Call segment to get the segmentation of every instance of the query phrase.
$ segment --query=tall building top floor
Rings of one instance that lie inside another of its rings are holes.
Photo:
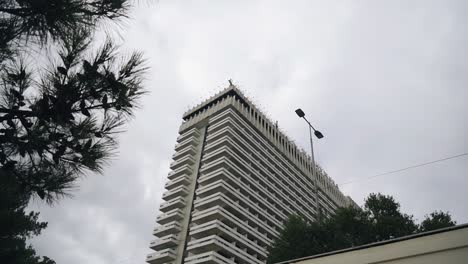
[[[232,107],[247,118],[250,122],[256,128],[297,167],[305,174],[312,177],[313,173],[313,163],[309,154],[301,148],[283,132],[279,128],[276,122],[273,122],[260,110],[234,85],[230,84],[229,86],[216,94],[190,109],[183,114],[183,123],[180,128],[180,132],[182,132],[219,111],[227,107]],[[355,202],[348,196],[343,195],[338,186],[319,165],[315,164],[316,176],[316,183],[321,189],[333,194],[332,196],[336,203],[348,206],[357,206]]]

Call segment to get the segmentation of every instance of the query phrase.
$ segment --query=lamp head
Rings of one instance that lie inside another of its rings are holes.
[[[314,133],[317,138],[320,139],[324,137],[322,133],[320,131],[316,130],[315,129]]]
[[[303,109],[297,108],[299,109],[295,110],[296,114],[301,118],[305,116],[305,113],[301,110]]]

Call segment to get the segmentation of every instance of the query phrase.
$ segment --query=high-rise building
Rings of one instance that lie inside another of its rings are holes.
[[[336,185],[318,165],[314,167],[309,156],[299,148],[263,114],[236,88],[236,87],[232,85],[184,114],[171,164],[163,200],[153,233],[157,237],[149,246],[157,252],[148,255],[146,261],[151,264],[168,263],[184,264],[207,263],[265,263],[268,254],[267,248],[274,238],[278,236],[284,221],[292,214],[301,215],[313,221],[319,216],[327,217],[335,212],[336,208],[355,204],[350,198],[342,194]]]

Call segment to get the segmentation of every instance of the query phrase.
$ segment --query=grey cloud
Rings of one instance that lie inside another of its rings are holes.
[[[142,106],[121,138],[119,154],[109,165],[102,176],[90,175],[81,181],[73,199],[64,200],[52,209],[37,202],[32,207],[40,209],[42,218],[49,222],[49,228],[34,242],[40,253],[52,257],[60,263],[144,263],[151,235],[182,114],[187,108],[227,85],[227,80],[231,78],[261,105],[298,144],[308,150],[307,129],[292,111],[301,106],[326,137],[316,142],[316,157],[331,177],[340,183],[463,152],[468,150],[467,105],[468,62],[466,17],[467,5],[465,1],[326,1],[321,2],[309,1],[286,2],[278,1],[196,1],[160,1],[153,5],[144,4],[135,10],[123,33],[124,48],[144,50],[151,70],[147,85],[151,93],[143,99]],[[344,186],[340,188],[360,204],[370,192],[382,192],[396,196],[405,211],[413,213],[418,220],[434,209],[450,210],[460,223],[468,222],[468,213],[464,204],[468,165],[466,157]]]

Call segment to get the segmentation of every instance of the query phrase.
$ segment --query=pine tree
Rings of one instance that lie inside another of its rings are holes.
[[[145,93],[142,83],[145,70],[142,54],[137,52],[125,57],[118,52],[118,48],[110,38],[97,50],[93,37],[97,29],[126,18],[130,5],[128,0],[0,0],[0,191],[2,195],[0,221],[2,221],[0,263],[53,263],[51,259],[37,257],[34,249],[26,244],[26,239],[39,234],[46,224],[38,221],[38,213],[25,211],[28,202],[36,196],[50,204],[69,194],[77,179],[87,172],[101,172],[106,160],[117,147],[116,136],[132,115],[140,96]],[[44,58],[40,56],[46,50],[53,57],[52,62],[44,64]]]

